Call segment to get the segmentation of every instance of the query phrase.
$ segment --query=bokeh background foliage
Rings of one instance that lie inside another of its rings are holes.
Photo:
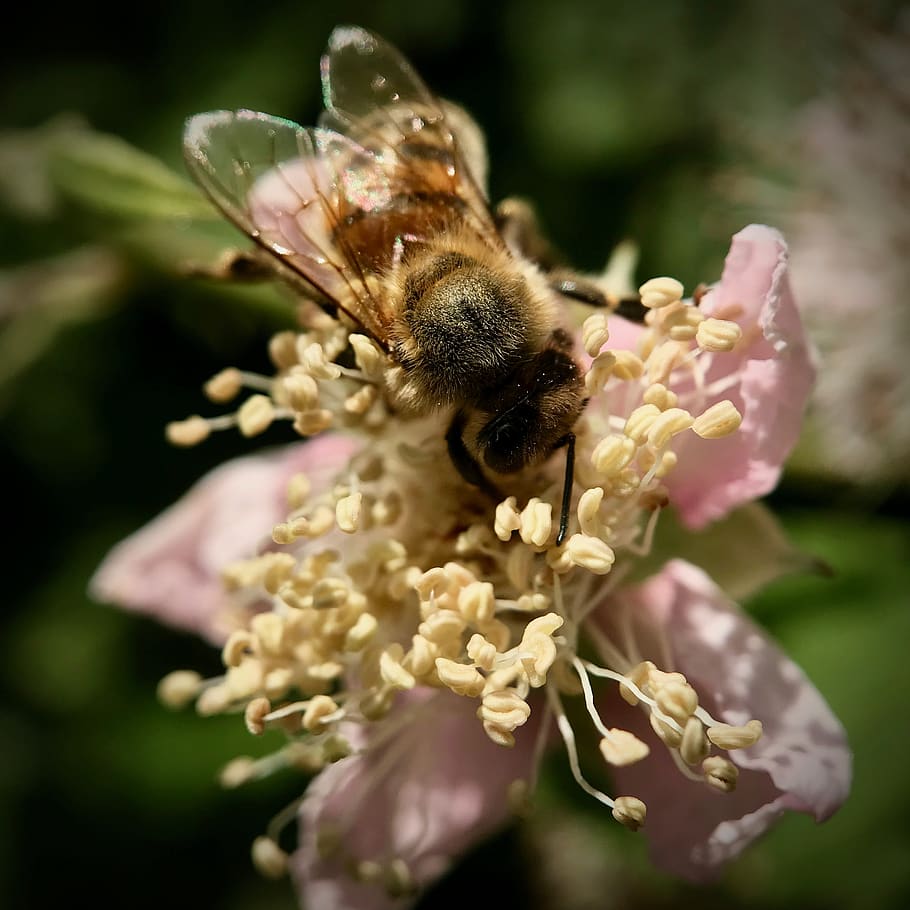
[[[214,773],[231,756],[258,750],[236,720],[167,713],[154,699],[156,680],[176,666],[216,671],[218,654],[200,642],[89,601],[85,592],[92,571],[111,544],[164,508],[206,470],[230,456],[291,438],[279,428],[250,444],[226,433],[189,452],[169,449],[161,433],[166,421],[205,408],[199,384],[226,364],[265,367],[265,338],[289,318],[285,298],[276,290],[223,288],[181,274],[188,262],[206,260],[235,238],[184,180],[179,139],[185,115],[218,107],[252,107],[311,123],[319,109],[317,59],[333,25],[349,21],[372,28],[406,51],[432,87],[472,110],[489,137],[492,195],[533,197],[551,236],[579,267],[599,270],[615,242],[630,237],[641,246],[640,277],[675,273],[689,285],[718,275],[728,237],[747,221],[786,215],[786,193],[807,163],[787,158],[788,129],[807,100],[837,89],[863,35],[893,30],[901,7],[887,2],[550,2],[278,2],[255,5],[233,1],[160,5],[128,25],[123,8],[51,5],[16,29],[17,49],[3,55],[0,85],[0,417],[7,540],[0,662],[2,745],[0,749],[0,907],[44,908],[78,899],[93,907],[257,909],[294,907],[288,884],[263,882],[250,869],[247,846],[271,814],[300,790],[289,776],[228,793],[218,789]],[[812,676],[850,731],[857,758],[852,800],[824,827],[791,817],[711,887],[683,886],[648,869],[642,841],[620,830],[569,785],[560,760],[553,761],[539,798],[541,813],[472,854],[423,901],[426,908],[469,901],[533,907],[900,907],[910,898],[910,786],[905,770],[910,576],[905,487],[863,487],[807,468],[791,472],[771,501],[798,544],[835,567],[835,578],[799,577],[775,583],[749,605]],[[746,173],[782,189],[774,204],[740,191],[729,175]]]

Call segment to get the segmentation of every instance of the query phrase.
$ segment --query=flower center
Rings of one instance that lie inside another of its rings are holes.
[[[331,426],[356,429],[368,440],[330,489],[313,492],[308,478],[299,474],[288,486],[288,517],[273,528],[274,549],[225,567],[223,580],[243,619],[223,648],[224,676],[204,682],[184,672],[164,680],[161,696],[175,704],[193,698],[202,715],[242,708],[251,734],[277,728],[287,736],[286,744],[266,759],[237,759],[222,772],[230,786],[287,766],[313,772],[382,737],[401,735],[399,692],[440,688],[477,702],[478,721],[492,742],[509,748],[533,711],[543,711],[538,751],[555,723],[577,783],[632,830],[644,823],[646,805],[634,796],[609,797],[588,782],[580,766],[575,732],[564,708],[565,697],[580,697],[606,763],[618,767],[647,758],[650,748],[630,731],[609,725],[598,710],[593,681],[610,680],[629,704],[641,708],[683,774],[722,790],[734,789],[736,766],[713,751],[750,746],[762,732],[757,720],[736,728],[718,723],[700,706],[697,693],[681,674],[635,658],[634,642],[615,643],[593,619],[594,609],[608,603],[636,557],[648,554],[661,509],[670,501],[664,480],[674,469],[690,433],[709,440],[736,431],[742,418],[730,400],[704,406],[720,392],[711,362],[736,346],[741,336],[737,323],[707,317],[681,298],[682,287],[671,279],[656,279],[641,287],[642,301],[651,308],[636,351],[604,349],[610,336],[604,314],[588,317],[581,332],[589,363],[584,380],[590,401],[577,429],[576,466],[569,537],[557,547],[553,510],[559,508],[562,480],[547,465],[527,469],[514,479],[513,493],[497,505],[492,523],[486,494],[467,486],[446,458],[443,416],[407,420],[407,384],[374,343],[324,315],[310,313],[308,331],[276,335],[270,347],[277,375],[265,378],[227,369],[207,384],[209,398],[224,403],[246,388],[254,392],[233,414],[209,420],[197,416],[168,427],[172,441],[191,445],[220,427],[236,425],[247,436],[262,432],[274,419],[288,419],[306,437]],[[275,829],[253,851],[266,872],[281,866]],[[355,729],[376,730],[372,736],[351,735]],[[356,367],[342,365],[349,349]]]

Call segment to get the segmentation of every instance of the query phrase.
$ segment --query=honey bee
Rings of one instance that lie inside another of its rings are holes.
[[[567,453],[558,544],[565,538],[573,479],[575,424],[585,405],[584,385],[569,333],[559,324],[560,294],[602,306],[608,303],[597,288],[572,275],[549,268],[549,253],[528,206],[510,199],[493,210],[485,191],[486,165],[482,133],[461,108],[435,97],[398,50],[362,28],[346,26],[334,29],[320,63],[325,109],[314,129],[252,110],[218,111],[196,115],[187,121],[183,145],[190,172],[219,209],[252,239],[273,270],[334,315],[343,314],[388,354],[400,376],[399,399],[416,415],[450,408],[452,416],[446,439],[451,460],[466,481],[501,499],[495,475],[508,475],[542,462],[563,446]]]

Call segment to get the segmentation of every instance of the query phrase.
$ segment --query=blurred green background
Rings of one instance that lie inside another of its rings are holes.
[[[178,666],[215,672],[219,656],[202,642],[89,601],[85,585],[108,548],[177,498],[200,475],[232,455],[291,438],[279,428],[250,443],[226,433],[189,452],[165,445],[164,423],[205,408],[200,384],[225,364],[264,369],[266,337],[290,315],[279,293],[223,288],[180,276],[186,261],[205,259],[236,238],[183,181],[180,140],[184,117],[206,109],[250,107],[312,123],[318,112],[318,57],[333,25],[348,21],[373,29],[401,48],[436,91],[465,105],[488,134],[493,198],[519,193],[535,200],[550,236],[583,269],[600,270],[615,242],[629,237],[641,246],[640,278],[671,273],[691,285],[718,276],[731,233],[755,219],[798,232],[804,207],[832,203],[831,224],[853,216],[835,205],[842,182],[804,141],[807,104],[878,104],[892,93],[910,103],[907,72],[886,56],[907,59],[907,12],[896,2],[587,2],[583,0],[286,3],[162,3],[129,22],[124,8],[52,4],[8,34],[18,45],[0,60],[0,428],[8,587],[0,620],[0,908],[44,908],[79,901],[94,907],[276,909],[296,906],[288,882],[264,882],[251,869],[247,849],[271,814],[299,792],[299,781],[284,777],[237,791],[220,791],[214,775],[229,758],[254,748],[238,720],[169,713],[154,700],[157,679]],[[897,908],[910,902],[910,778],[906,775],[904,699],[910,691],[910,537],[904,517],[909,454],[898,431],[883,441],[882,471],[863,473],[840,466],[818,415],[793,467],[771,501],[796,541],[834,566],[834,579],[796,578],[776,583],[748,605],[814,679],[850,732],[856,755],[855,792],[841,812],[821,829],[804,817],[787,819],[710,888],[686,887],[649,869],[641,842],[563,786],[564,768],[554,764],[540,798],[545,811],[468,857],[421,905],[428,908],[468,901],[533,908],[704,907]],[[860,318],[899,320],[889,334],[896,375],[905,375],[906,301],[882,296]],[[896,244],[869,257],[869,270],[907,252]],[[910,199],[905,147],[894,190]],[[867,141],[886,150],[896,141],[885,126]],[[880,420],[905,425],[909,416],[885,408]],[[864,362],[846,357],[862,382]]]

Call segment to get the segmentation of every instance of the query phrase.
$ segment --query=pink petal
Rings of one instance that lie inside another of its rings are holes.
[[[717,720],[739,725],[754,717],[764,724],[764,735],[754,747],[725,753],[741,769],[737,789],[733,794],[721,794],[682,776],[652,732],[642,713],[617,700],[606,715],[610,723],[633,728],[653,746],[649,758],[615,773],[618,792],[639,796],[648,805],[647,833],[655,862],[673,873],[692,879],[707,878],[718,865],[736,856],[788,809],[806,813],[821,821],[829,817],[848,796],[851,777],[851,757],[844,730],[824,700],[796,664],[791,661],[698,568],[677,559],[639,587],[623,592],[623,604],[642,625],[645,638],[650,624],[653,650],[645,655],[666,668],[681,671],[698,691],[701,703]],[[675,666],[667,668],[656,642],[662,635]]]
[[[446,692],[426,689],[410,692],[373,736],[384,737],[386,728],[399,726],[407,711],[414,715],[384,744],[345,759],[323,770],[308,790],[301,812],[301,844],[291,863],[304,906],[328,910],[367,910],[402,906],[402,901],[389,898],[381,885],[356,882],[349,873],[352,861],[404,859],[420,889],[426,887],[445,872],[452,860],[507,821],[510,816],[507,790],[515,779],[528,780],[532,774],[537,720],[534,712],[528,724],[515,731],[516,745],[510,750],[489,741],[476,715],[477,701]],[[319,829],[331,826],[341,828],[340,852],[323,857],[315,846]]]
[[[814,378],[814,367],[787,278],[787,246],[778,231],[762,225],[750,225],[734,236],[721,280],[706,296],[700,306],[706,314],[739,322],[745,338],[736,351],[715,356],[706,378],[709,383],[735,377],[735,385],[705,398],[703,408],[729,397],[744,416],[739,431],[721,440],[703,440],[690,433],[678,449],[679,463],[667,481],[672,500],[686,526],[698,528],[729,513],[735,507],[767,493],[776,485],[786,458],[799,436],[804,412]]]
[[[96,599],[148,614],[166,623],[198,633],[215,642],[223,640],[227,631],[219,619],[226,601],[220,573],[231,561],[253,555],[271,544],[271,528],[287,514],[287,484],[294,473],[307,472],[316,489],[329,483],[350,457],[357,444],[344,436],[322,436],[263,455],[240,458],[222,465],[200,480],[183,498],[137,532],[114,547],[90,581],[90,594]]]

